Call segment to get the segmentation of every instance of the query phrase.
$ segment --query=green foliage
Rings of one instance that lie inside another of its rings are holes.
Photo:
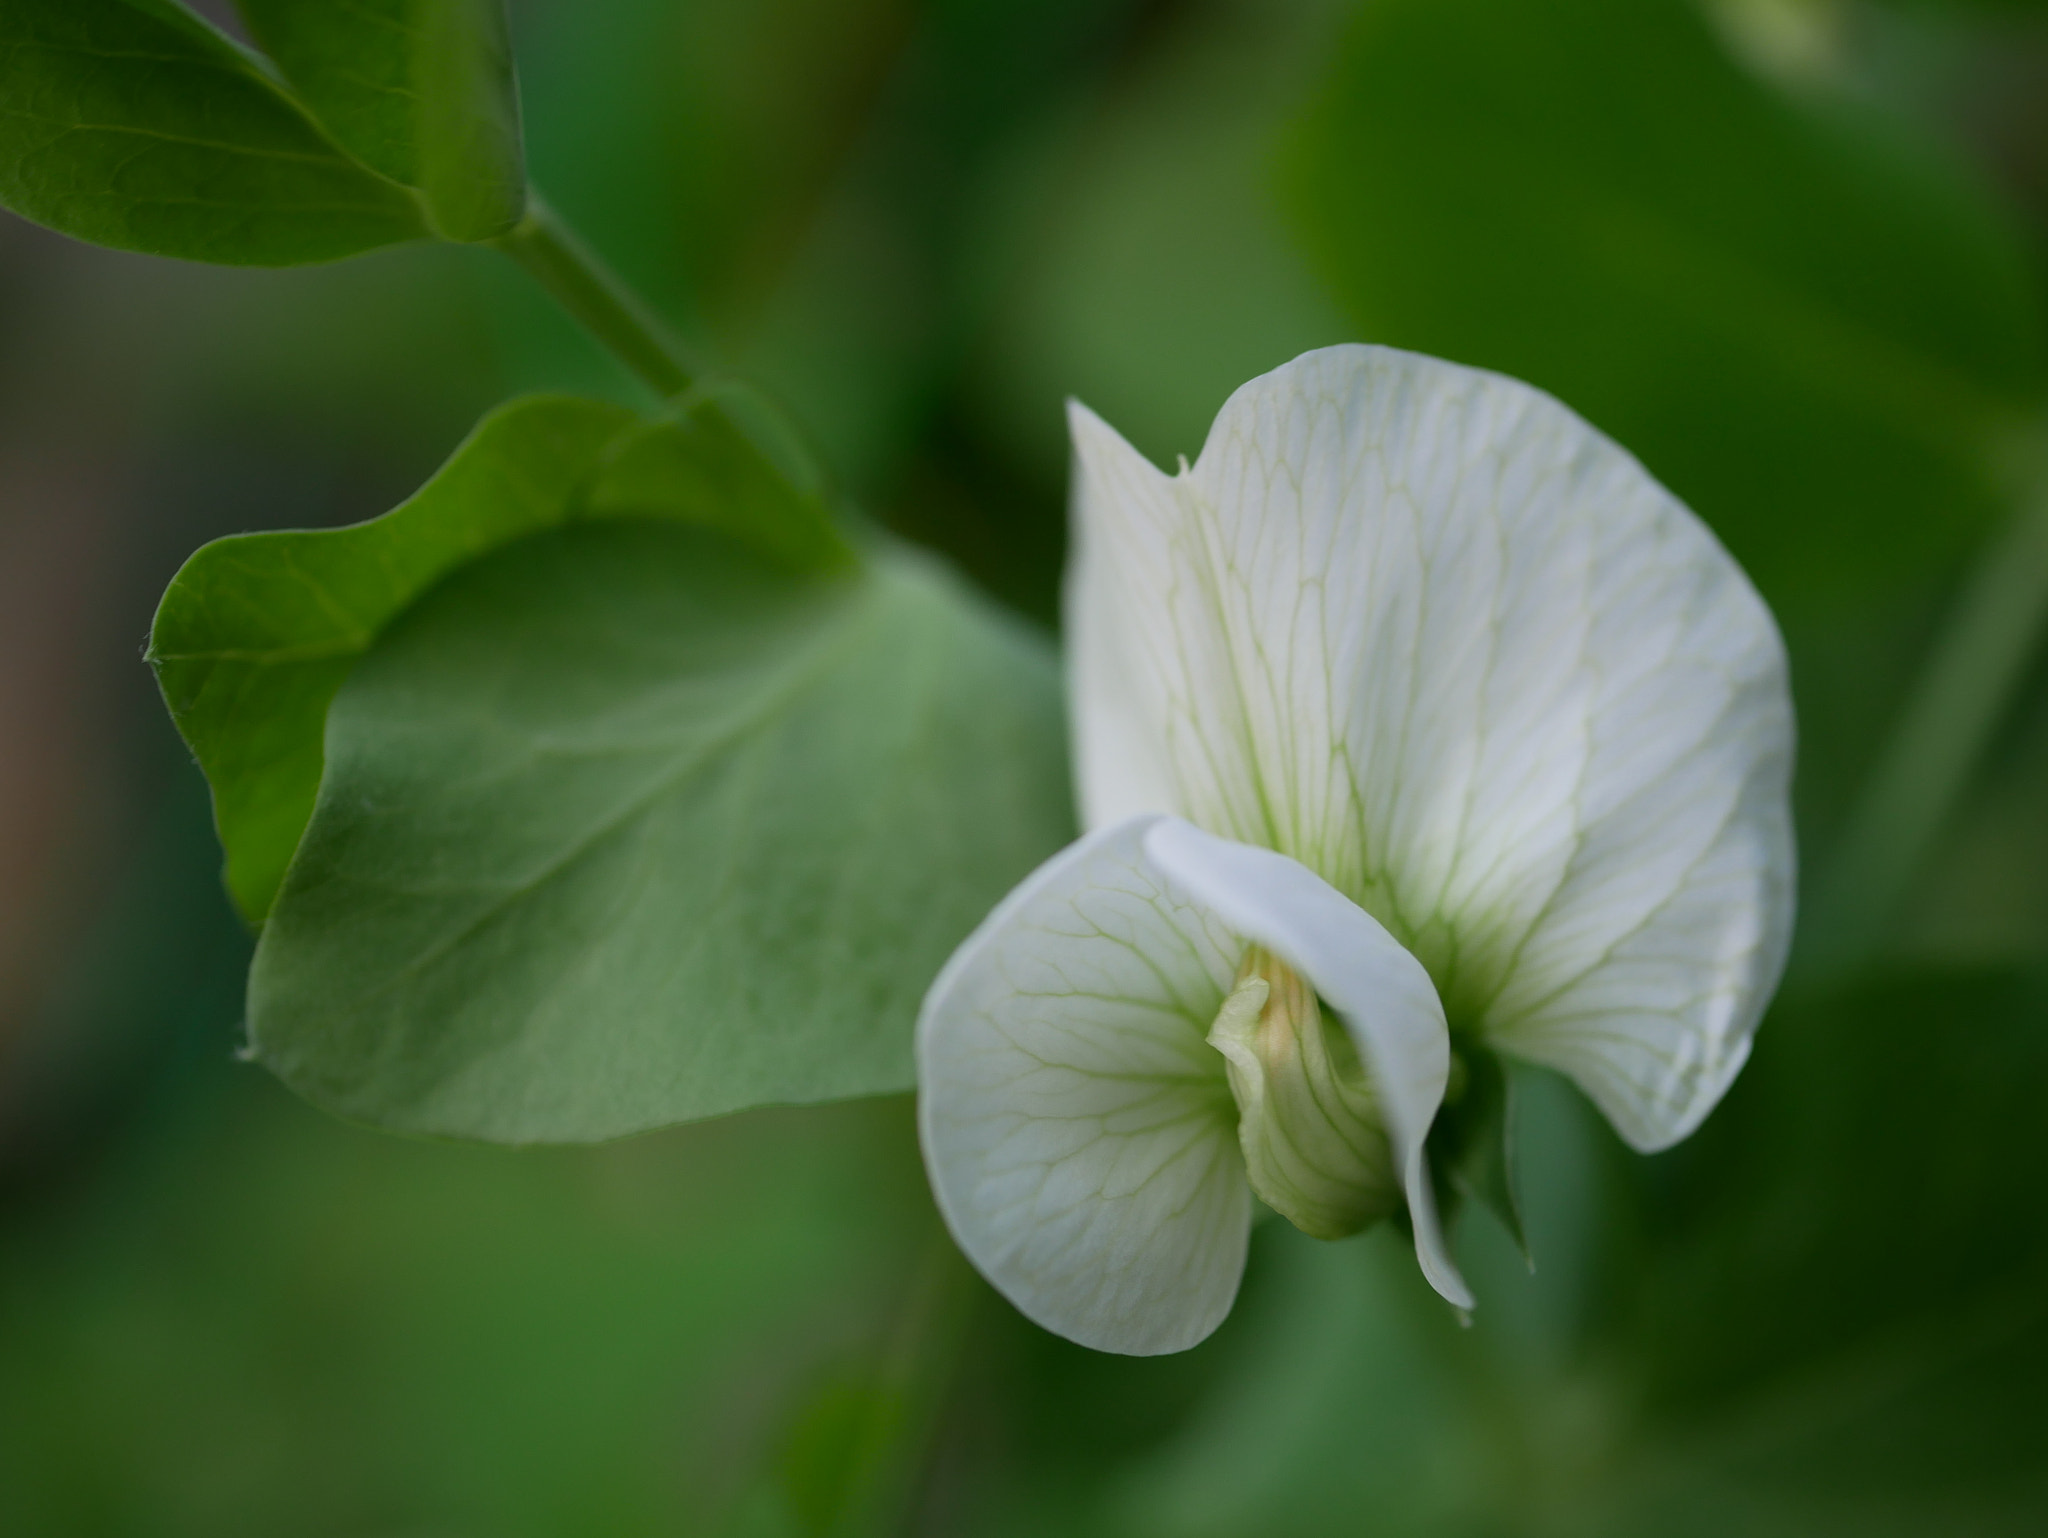
[[[1329,281],[1366,337],[1496,368],[1551,389],[1625,444],[1711,521],[1776,602],[1807,588],[1832,596],[1917,572],[1952,553],[1996,511],[1995,454],[2042,398],[2041,313],[2023,250],[1967,178],[1922,144],[1843,102],[1796,103],[1742,72],[1685,0],[1383,0],[1362,9],[1292,156],[1291,202]]]
[[[2048,1188],[2048,1140],[2035,1107],[2048,1073],[2048,992],[2040,979],[1968,970],[1885,972],[1842,992],[1787,1000],[1759,1040],[1757,1057],[1725,1107],[1657,1172],[1634,1171],[1645,1230],[1641,1286],[1633,1290],[1629,1339],[1644,1346],[1660,1400],[1699,1409],[1744,1391],[1857,1361],[1878,1337],[1910,1355],[1923,1336],[1967,1352],[1977,1332],[2009,1323],[2048,1349],[2048,1232],[2040,1221],[2042,1191]],[[2048,1431],[2048,1415],[2035,1403],[2023,1423]]]
[[[1624,1153],[1559,1081],[1516,1081],[1517,1189],[1537,1272],[1479,1211],[1506,1171],[1478,1075],[1432,1149],[1465,1204],[1459,1254],[1481,1303],[1465,1330],[1422,1287],[1396,1233],[1326,1246],[1265,1223],[1238,1312],[1202,1349],[1151,1362],[1099,1356],[1043,1336],[985,1294],[925,1434],[883,1362],[911,1330],[896,1302],[929,1219],[905,1104],[751,1115],[598,1148],[501,1154],[352,1135],[228,1060],[245,944],[209,886],[213,842],[200,828],[69,957],[58,1041],[105,1098],[50,1096],[27,1051],[6,1053],[0,1326],[0,1528],[11,1534],[385,1531],[794,1533],[846,1526],[878,1483],[914,1482],[918,1530],[1145,1538],[1391,1534],[2006,1535],[2041,1530],[2048,1336],[2041,990],[2009,975],[1912,970],[1776,1010],[1737,1089],[1693,1141],[1649,1161]],[[1050,609],[1064,452],[1053,402],[1078,392],[1169,464],[1235,383],[1303,348],[1366,333],[1529,373],[1602,422],[1715,521],[1789,610],[1801,704],[1805,863],[1825,865],[1824,812],[1850,799],[1932,613],[1887,584],[1959,548],[1988,508],[1980,444],[2038,396],[2039,317],[2004,234],[1953,170],[1814,95],[1794,104],[1738,72],[1668,3],[1368,0],[1341,50],[1326,40],[1353,5],[1257,0],[1143,11],[1145,25],[1047,65],[1030,103],[1011,99],[1067,4],[899,10],[870,0],[607,0],[527,8],[542,181],[682,323],[749,355],[883,511]],[[617,687],[597,642],[679,653],[677,602],[704,620],[745,581],[775,598],[720,657],[741,669],[815,593],[820,637],[879,587],[919,588],[889,555],[858,571],[779,434],[722,389],[723,423],[570,402],[536,412],[421,526],[250,537],[203,553],[165,604],[195,653],[160,657],[167,691],[214,783],[237,895],[262,915],[312,815],[339,680],[362,860],[384,805],[392,861],[458,892],[466,829],[515,815],[522,758],[481,798],[489,724],[574,676],[592,708],[561,731],[614,757],[628,727],[702,719]],[[123,318],[120,388],[176,379],[179,433],[147,513],[166,529],[195,479],[223,528],[251,440],[296,476],[381,484],[418,450],[391,403],[445,395],[434,420],[471,420],[478,399],[414,369],[401,393],[307,337],[339,334],[390,370],[411,370],[419,339],[297,282]],[[1892,951],[2040,956],[2044,724],[2038,719],[1917,897],[1928,918]],[[420,198],[353,161],[377,153],[295,64],[291,99],[174,0],[0,2],[0,38],[133,25],[314,147],[344,189],[367,183],[421,235]],[[743,1011],[714,976],[662,1032],[754,1052],[822,1062],[829,1045],[755,1031],[795,987],[777,969],[859,942],[761,902],[784,927]],[[412,700],[450,787],[380,781],[366,712]],[[334,909],[411,1012],[393,1063],[438,1027],[423,972],[399,974],[383,902]],[[590,946],[587,967],[742,945],[722,912]],[[901,815],[900,784],[839,786],[823,767],[800,783],[803,830]],[[56,72],[34,47],[0,54],[0,175]],[[1013,700],[984,682],[974,721],[1040,720],[1015,759],[1059,759],[1042,660]],[[313,846],[349,828],[326,806],[272,935],[358,867]],[[482,1005],[450,1011],[472,1077],[546,1045],[528,1021],[485,1043]],[[1337,66],[1286,169],[1302,256],[1271,204],[1272,131]],[[506,308],[494,340],[544,382],[576,364],[537,317]],[[441,276],[492,278],[420,251],[365,272],[451,313]],[[261,409],[243,417],[191,383],[225,355],[264,380]],[[1953,24],[2039,0],[1900,0]],[[85,1157],[34,1164],[15,1152],[47,1122]],[[156,103],[126,85],[82,101],[102,124]],[[720,465],[737,425],[782,478]],[[618,1017],[597,1007],[578,1047],[626,1052]],[[240,223],[284,248],[310,228],[275,210]],[[631,568],[619,609],[589,600],[600,562]],[[523,621],[476,598],[483,584],[533,597]],[[284,367],[323,381],[316,406],[273,387]],[[455,652],[507,683],[457,694]],[[1991,39],[2015,77],[2033,66],[2010,26]],[[1003,634],[939,584],[963,634]],[[646,879],[669,881],[672,846],[647,837]],[[1970,74],[1973,133],[1999,79]],[[1846,59],[1854,90],[1901,95]],[[714,539],[748,530],[766,564]],[[316,21],[373,6],[306,3]]]
[[[249,1538],[429,1531],[549,1538],[569,1533],[725,1535],[720,1509],[770,1469],[790,1393],[811,1376],[821,1343],[885,1327],[918,1238],[920,1184],[905,1105],[894,1101],[749,1117],[594,1149],[503,1152],[372,1137],[310,1112],[258,1074],[229,1068],[225,1043],[209,1031],[200,1115],[166,1104],[145,1157],[117,1160],[87,1199],[105,1203],[112,1223],[25,1228],[10,1220],[0,1261],[0,1528],[14,1538],[68,1538],[93,1529],[141,1538]],[[164,1008],[160,975],[143,1014]]]
[[[1267,1288],[1247,1297],[1225,1372],[1186,1429],[1110,1488],[1097,1522],[1045,1522],[1040,1530],[1211,1538],[1253,1531],[1302,1538],[1357,1532],[1361,1511],[1386,1535],[1574,1533],[1590,1538],[1950,1534],[2000,1536],[2038,1528],[2048,1489],[2040,1459],[2048,1416],[2038,1385],[2048,1355],[2048,1248],[2042,1223],[2048,1137],[2033,1109],[2048,1062],[2041,978],[1937,970],[1890,974],[1847,992],[1793,999],[1775,1013],[1727,1104],[1681,1149],[1647,1162],[1624,1151],[1556,1079],[1526,1083],[1532,1276],[1489,1218],[1464,1221],[1459,1249],[1481,1305],[1463,1331],[1429,1295],[1397,1235],[1354,1246],[1317,1246],[1275,1223],[1259,1235]]]
[[[369,167],[395,182],[418,189],[434,232],[454,241],[482,241],[512,228],[525,208],[526,184],[516,79],[502,0],[236,0],[253,36],[334,139]]]
[[[516,81],[501,0],[245,0],[240,9],[292,92],[280,89],[266,65],[173,0],[0,0],[0,204],[79,239],[130,250],[233,265],[277,266],[329,260],[429,234],[457,241],[486,241],[513,227],[525,208],[526,186]]]
[[[879,1463],[873,1445],[898,1439],[908,1415],[902,1392],[893,1385],[877,1385],[864,1375],[847,1374],[829,1379],[803,1407],[790,1428],[778,1470],[796,1525],[805,1534],[829,1535],[842,1528],[847,1511],[855,1503],[860,1484],[873,1477]]]
[[[1048,647],[989,613],[924,560],[886,551],[858,573],[794,573],[710,532],[624,520],[531,539],[461,571],[409,613],[359,665],[334,700],[318,808],[263,933],[251,975],[249,1021],[256,1055],[316,1104],[392,1128],[520,1142],[598,1139],[762,1103],[812,1101],[910,1085],[910,1026],[920,994],[952,948],[1005,890],[1071,834],[1059,697]]]
[[[1083,400],[1158,465],[1198,454],[1218,407],[1237,386],[1311,348],[1358,338],[1279,218],[1272,187],[1277,138],[1330,58],[1326,0],[1266,0],[1196,8],[1108,92],[1098,110],[1058,125],[1068,136],[1041,147],[1037,161],[1005,166],[978,257],[985,267],[1008,277],[992,327],[994,347],[972,386],[987,431],[1042,477],[1049,496],[1064,482],[1070,452],[1060,418],[1038,403],[1071,394]]]
[[[624,408],[561,397],[534,397],[492,412],[421,492],[387,515],[351,528],[229,536],[205,546],[185,563],[159,605],[149,653],[169,708],[211,783],[229,887],[245,917],[256,923],[266,914],[312,810],[322,763],[321,737],[329,701],[354,661],[401,610],[450,570],[498,545],[580,514],[582,493],[612,441],[637,422]]]
[[[872,1348],[831,1363],[790,1407],[768,1469],[737,1513],[733,1533],[810,1538],[892,1538],[911,1526],[918,1503],[917,1481],[931,1455],[938,1419],[957,1373],[967,1321],[980,1284],[947,1239],[935,1233],[935,1242],[906,1291],[893,1326]]]
[[[606,452],[603,469],[587,492],[587,509],[594,515],[628,515],[649,510],[659,516],[681,516],[756,546],[761,552],[802,569],[828,569],[852,564],[855,555],[831,516],[824,479],[788,423],[764,396],[734,380],[702,381],[655,418],[624,431]]]
[[[76,238],[123,249],[237,265],[282,265],[329,260],[426,234],[415,199],[342,153],[242,49],[165,0],[0,0],[0,204]]]
[[[212,783],[230,887],[245,915],[266,925],[250,980],[250,1032],[259,1056],[309,1097],[367,1122],[514,1141],[594,1139],[755,1104],[897,1090],[910,1084],[908,1027],[918,996],[949,950],[1005,889],[1071,833],[1057,683],[1044,642],[996,617],[926,561],[886,548],[864,565],[833,520],[818,474],[768,404],[737,384],[710,384],[649,419],[604,403],[536,396],[495,411],[420,492],[388,515],[350,528],[232,536],[202,548],[176,577],[160,608],[150,650],[169,706]]]
[[[344,529],[282,531],[226,537],[193,554],[160,604],[149,651],[169,708],[212,784],[230,891],[251,923],[263,920],[312,811],[322,765],[322,732],[334,690],[388,622],[449,571],[511,540],[580,517],[653,517],[700,523],[758,542],[767,554],[799,567],[832,568],[850,563],[852,553],[830,519],[816,477],[760,431],[750,434],[727,407],[749,397],[736,386],[697,393],[651,421],[607,404],[562,397],[529,397],[493,411],[420,492],[384,517]]]
[[[1635,1531],[1807,1533],[2007,1533],[2038,1527],[2048,1488],[2039,1450],[2048,1443],[2048,1405],[2037,1390],[2048,1353],[2048,1240],[2041,1193],[2048,1188],[2048,1139],[2036,1108],[2048,1061],[2041,975],[1918,968],[1877,973],[1849,989],[1785,1000],[1759,1039],[1756,1057],[1726,1104],[1692,1142],[1650,1166],[1622,1164],[1636,1241],[1615,1244],[1595,1306],[1613,1325],[1600,1346],[1633,1365],[1642,1404],[1677,1465],[1642,1491]]]

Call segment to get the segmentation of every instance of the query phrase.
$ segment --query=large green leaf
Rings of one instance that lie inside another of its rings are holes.
[[[428,233],[415,197],[342,153],[242,49],[165,0],[0,0],[0,205],[69,235],[106,246],[225,264],[283,265],[330,260]]]
[[[1959,548],[1997,505],[1993,470],[2003,437],[2040,405],[2042,312],[2023,250],[1996,210],[1930,147],[1843,102],[1799,103],[1743,72],[1687,0],[1377,0],[1362,11],[1291,157],[1291,201],[1325,274],[1367,337],[1499,369],[1549,388],[1620,440],[1711,521],[1774,599],[1908,576]]]
[[[503,233],[517,222],[525,206],[526,186],[517,87],[502,0],[236,0],[251,33],[333,137],[366,164],[395,181],[419,189],[435,232],[453,240],[478,241]]]
[[[797,573],[711,531],[636,520],[585,524],[530,539],[459,572],[407,614],[357,667],[333,703],[318,807],[263,933],[250,979],[249,1020],[255,1055],[316,1104],[391,1128],[516,1142],[597,1139],[769,1102],[802,1102],[909,1087],[916,1001],[948,953],[1005,889],[1071,834],[1059,695],[1049,646],[985,609],[924,559],[887,552],[854,573]]]
[[[195,552],[176,576],[158,608],[149,653],[169,708],[212,784],[229,888],[246,917],[257,922],[266,913],[312,809],[322,764],[321,736],[328,704],[350,667],[391,619],[445,573],[503,543],[576,515],[609,443],[638,424],[632,413],[620,407],[562,397],[537,397],[511,403],[488,416],[442,470],[415,497],[382,518],[343,529],[284,531],[226,537]]]
[[[351,528],[270,532],[219,539],[197,552],[174,579],[158,610],[149,651],[169,707],[212,784],[230,891],[252,923],[266,914],[312,810],[322,767],[322,733],[329,701],[349,669],[389,621],[445,574],[506,542],[577,517],[662,516],[724,529],[799,568],[836,569],[851,559],[815,485],[792,482],[726,410],[730,388],[695,394],[651,420],[612,405],[564,397],[532,397],[492,412],[421,492],[387,515]]]

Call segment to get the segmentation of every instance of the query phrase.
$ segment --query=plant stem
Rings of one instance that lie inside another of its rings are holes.
[[[1811,906],[1801,970],[1811,974],[1840,975],[1874,955],[1991,741],[2048,627],[2048,479],[2038,459],[2017,514],[1980,556],[1914,684],[1901,717],[1848,821],[1841,843]]]
[[[911,1522],[932,1457],[944,1410],[958,1374],[975,1291],[973,1273],[948,1236],[940,1230],[927,1247],[916,1268],[873,1380],[876,1412],[861,1429],[852,1466],[854,1479],[841,1518],[830,1529],[835,1538],[902,1533]]]
[[[692,383],[692,372],[683,351],[649,307],[554,212],[537,193],[529,195],[527,214],[515,228],[489,243],[515,261],[628,370],[663,398],[679,394]]]

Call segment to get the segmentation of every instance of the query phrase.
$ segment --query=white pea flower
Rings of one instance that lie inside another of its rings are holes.
[[[1691,1133],[1739,1071],[1789,946],[1794,862],[1789,806],[1793,727],[1783,647],[1766,607],[1715,538],[1628,455],[1546,394],[1503,377],[1381,347],[1317,350],[1240,388],[1224,406],[1194,467],[1163,475],[1086,408],[1073,404],[1075,552],[1066,590],[1071,705],[1085,836],[1028,877],[963,944],[930,990],[918,1025],[921,1137],[937,1201],[964,1252],[1027,1315],[1050,1330],[1099,1349],[1146,1355],[1192,1347],[1229,1312],[1243,1268],[1255,1194],[1312,1235],[1337,1238],[1406,1207],[1426,1278],[1456,1306],[1473,1302],[1443,1243],[1424,1146],[1459,1060],[1494,1051],[1569,1074],[1635,1148],[1655,1151]]]

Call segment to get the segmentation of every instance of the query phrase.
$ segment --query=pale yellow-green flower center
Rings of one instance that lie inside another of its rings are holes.
[[[1299,974],[1259,946],[1252,947],[1206,1038],[1226,1059],[1229,1082],[1239,1109],[1239,1136],[1251,1185],[1262,1200],[1313,1237],[1332,1239],[1353,1234],[1398,1208],[1400,1189],[1373,1090],[1354,1044],[1338,1022],[1326,1016],[1313,990]]]

